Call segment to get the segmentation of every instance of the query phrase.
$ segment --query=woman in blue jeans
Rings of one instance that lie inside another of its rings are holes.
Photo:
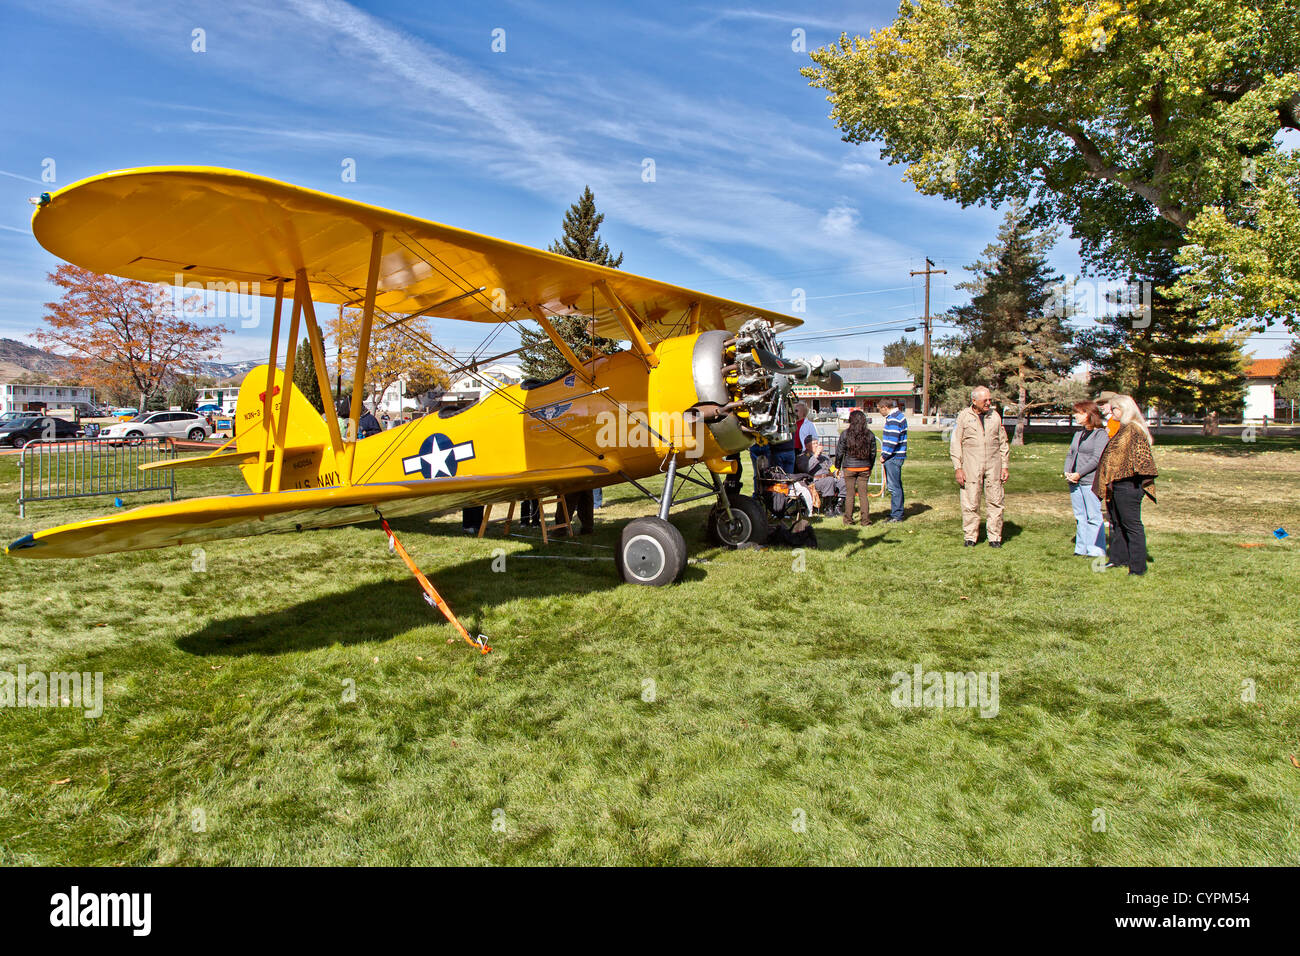
[[[1076,518],[1075,555],[1095,557],[1107,554],[1101,501],[1091,488],[1095,471],[1108,442],[1108,432],[1097,404],[1092,401],[1080,401],[1073,405],[1075,423],[1081,428],[1074,436],[1066,456],[1063,471],[1068,484],[1073,511]]]

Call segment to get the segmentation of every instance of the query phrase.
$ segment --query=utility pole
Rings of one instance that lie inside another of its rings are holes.
[[[930,277],[934,274],[946,274],[946,270],[934,269],[934,262],[926,257],[926,270],[914,270],[910,272],[910,276],[925,275],[924,312],[923,374],[922,409],[923,422],[928,421],[930,410],[929,394],[931,373],[931,327],[930,304]]]

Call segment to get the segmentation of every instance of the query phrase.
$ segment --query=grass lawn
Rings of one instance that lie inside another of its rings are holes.
[[[201,572],[190,548],[59,562],[5,560],[0,569],[0,669],[102,671],[105,714],[90,720],[74,709],[0,709],[0,864],[803,864],[1294,864],[1300,861],[1300,578],[1294,541],[1271,536],[1279,525],[1300,536],[1300,440],[1190,439],[1157,443],[1159,505],[1145,505],[1152,563],[1146,578],[1098,572],[1072,554],[1073,521],[1060,473],[1066,437],[1042,436],[1013,451],[1005,547],[963,549],[955,487],[938,434],[915,434],[904,476],[911,514],[907,523],[849,530],[822,521],[818,551],[720,551],[704,541],[705,502],[673,513],[694,555],[681,584],[660,591],[622,585],[611,559],[620,524],[651,509],[624,487],[608,493],[592,543],[461,537],[457,518],[395,524],[404,544],[470,627],[489,635],[495,652],[483,657],[452,636],[373,525],[206,545]],[[988,720],[968,709],[894,707],[892,674],[922,670],[999,673],[999,713]],[[111,509],[111,499],[32,505],[24,522],[10,503],[0,518],[3,538]],[[180,474],[185,495],[241,489],[233,469]],[[16,457],[1,456],[0,500],[16,498]],[[505,572],[493,573],[493,549],[505,549]]]

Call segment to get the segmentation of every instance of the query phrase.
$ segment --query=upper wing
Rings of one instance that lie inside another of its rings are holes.
[[[306,269],[313,302],[357,304],[363,300],[373,233],[385,233],[376,305],[385,312],[405,314],[425,310],[438,317],[489,322],[504,321],[516,309],[534,305],[553,313],[595,315],[598,334],[623,339],[620,323],[593,284],[605,279],[646,324],[642,332],[652,339],[685,333],[687,311],[698,302],[701,328],[736,329],[750,318],[765,318],[780,331],[802,324],[799,319],[624,272],[246,173],[207,167],[150,167],[108,173],[86,179],[54,192],[35,214],[32,228],[38,241],[54,255],[97,272],[175,285],[190,281],[250,284],[252,294],[273,295],[278,279],[291,286],[297,270]]]
[[[329,527],[374,519],[378,508],[387,516],[440,513],[496,501],[548,497],[608,472],[596,466],[574,466],[507,475],[485,475],[226,496],[213,496],[143,506],[120,514],[77,522],[23,536],[5,549],[9,556],[37,558],[72,558],[113,552],[185,545],[193,542],[320,527]]]

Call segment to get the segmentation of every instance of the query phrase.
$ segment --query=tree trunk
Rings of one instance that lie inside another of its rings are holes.
[[[1024,444],[1024,432],[1026,423],[1027,401],[1027,391],[1023,383],[1018,390],[1017,416],[1017,423],[1011,445],[1021,446]]]

